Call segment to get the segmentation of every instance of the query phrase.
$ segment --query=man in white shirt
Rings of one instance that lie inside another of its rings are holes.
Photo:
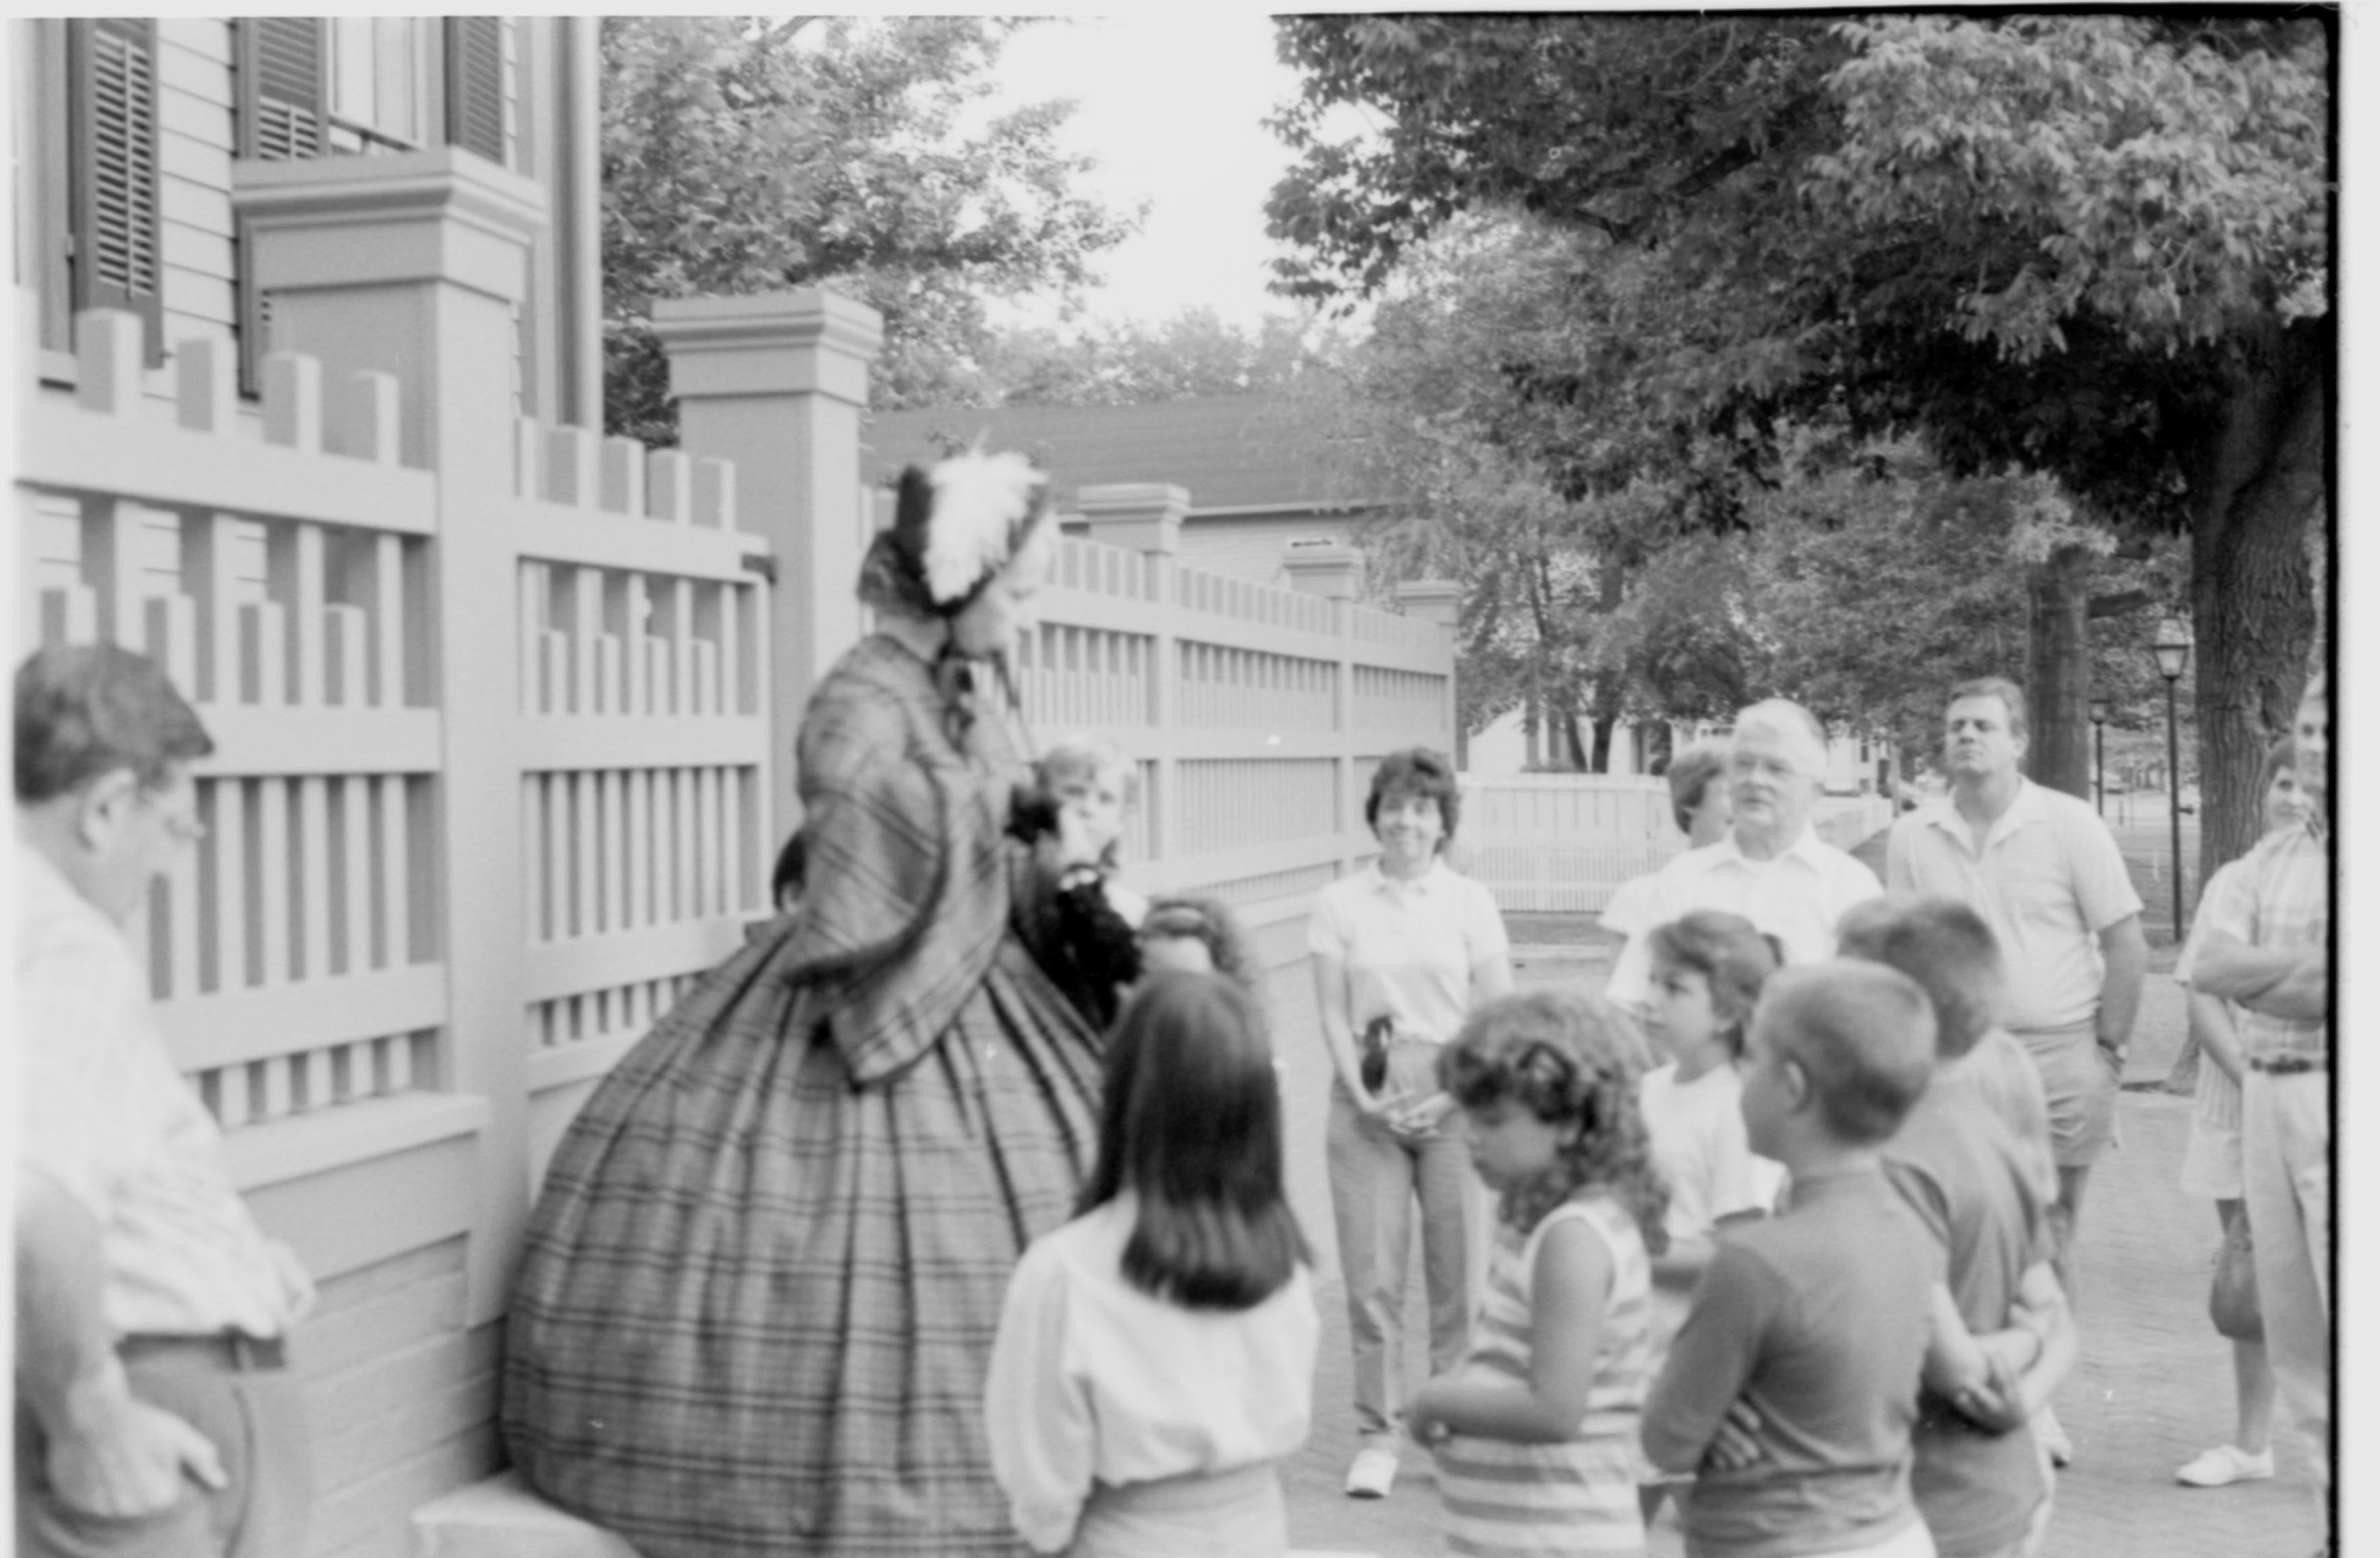
[[[2025,695],[2010,681],[1992,676],[1953,687],[1945,717],[1945,759],[1950,792],[1897,822],[1888,846],[1887,882],[1891,890],[1956,896],[1985,918],[2006,961],[2002,1025],[2022,1042],[2040,1071],[2048,1103],[2060,1195],[2053,1214],[2061,1279],[2072,1292],[2068,1259],[2091,1165],[2113,1143],[2115,1099],[2146,970],[2146,947],[2140,922],[2141,903],[2110,831],[2086,801],[2026,781],[2019,766],[2028,745]]]
[[[1649,996],[1649,932],[1695,908],[1736,912],[1778,942],[1787,964],[1822,961],[1834,955],[1836,924],[1844,911],[1883,891],[1873,870],[1819,838],[1811,823],[1827,760],[1824,729],[1807,710],[1785,699],[1770,699],[1740,711],[1729,747],[1727,778],[1733,816],[1726,837],[1672,858],[1658,871],[1615,966],[1606,994],[1641,1017]]]
[[[150,1004],[148,977],[123,929],[145,906],[151,881],[203,834],[188,762],[212,750],[202,725],[152,661],[113,646],[52,646],[30,656],[16,676],[18,1058],[22,1089],[17,1211],[16,1551],[25,1558],[275,1558],[302,1552],[310,1475],[299,1388],[285,1366],[282,1339],[312,1304],[312,1285],[286,1250],[264,1236],[230,1184],[215,1124],[169,1059]]]

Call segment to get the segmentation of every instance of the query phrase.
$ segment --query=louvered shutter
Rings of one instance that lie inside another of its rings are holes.
[[[154,19],[102,18],[71,21],[68,35],[70,164],[69,196],[71,297],[73,309],[115,308],[139,313],[146,323],[147,358],[152,366],[163,361],[162,263],[159,224],[157,87]]]
[[[503,19],[492,17],[455,17],[444,21],[445,140],[503,165],[507,163],[504,94]]]
[[[235,142],[237,156],[269,161],[307,159],[325,155],[327,27],[322,18],[253,18],[235,21],[237,74]],[[245,219],[236,224],[236,250],[239,389],[250,396],[261,393],[261,370],[269,325],[269,302],[255,283],[251,242]]]
[[[238,77],[236,122],[237,156],[264,160],[295,160],[324,154],[325,23],[319,18],[259,18],[236,21]]]

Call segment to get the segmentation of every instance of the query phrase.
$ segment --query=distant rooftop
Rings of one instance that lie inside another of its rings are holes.
[[[1199,397],[1137,406],[1035,406],[996,408],[948,408],[871,413],[862,433],[864,479],[872,484],[891,481],[906,463],[929,464],[943,453],[936,433],[970,443],[981,432],[989,448],[1024,451],[1051,471],[1053,501],[1061,510],[1072,509],[1081,486],[1125,482],[1166,482],[1187,489],[1194,511],[1267,507],[1355,509],[1368,505],[1331,498],[1320,466],[1291,435],[1290,401],[1270,395]]]

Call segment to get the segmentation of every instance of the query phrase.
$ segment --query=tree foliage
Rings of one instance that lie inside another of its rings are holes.
[[[2090,513],[2133,530],[2186,529],[2194,542],[2191,591],[2204,672],[2199,687],[2212,865],[2253,837],[2255,752],[2284,723],[2310,649],[2313,616],[2302,536],[2325,511],[2322,430],[2326,420],[2329,19],[2215,14],[2191,18],[2057,13],[2038,16],[1924,16],[1856,22],[1797,16],[1317,17],[1280,23],[1281,54],[1305,75],[1305,93],[1274,122],[1299,158],[1269,202],[1272,231],[1296,251],[1278,265],[1281,291],[1325,301],[1380,291],[1415,248],[1462,213],[1518,211],[1658,268],[1666,293],[1693,306],[1636,363],[1637,395],[1697,436],[1725,437],[1770,460],[1780,427],[1840,420],[1865,435],[1921,430],[1954,474],[1990,475],[2010,465],[2052,476]],[[1376,134],[1335,140],[1330,130],[1344,105],[1362,107]],[[2039,712],[2066,726],[2082,719],[2070,696]]]
[[[985,109],[1002,41],[1017,23],[976,18],[823,18],[803,23],[764,18],[618,17],[602,21],[601,173],[607,427],[662,444],[675,437],[664,363],[649,327],[651,299],[825,285],[867,301],[884,315],[885,345],[874,373],[879,405],[939,400],[943,370],[983,341],[985,298],[1077,286],[1088,278],[1093,260],[1130,233],[1135,221],[1070,189],[1089,161],[1061,150],[1055,136],[1073,106],[1059,100],[990,115]]]
[[[976,406],[1150,404],[1195,396],[1282,393],[1315,357],[1339,348],[1328,335],[1316,340],[1308,323],[1279,311],[1266,315],[1252,332],[1224,320],[1210,308],[1186,309],[1163,321],[1099,322],[1070,329],[1048,324],[990,330],[972,361],[953,364],[941,374],[952,393],[946,403]]]

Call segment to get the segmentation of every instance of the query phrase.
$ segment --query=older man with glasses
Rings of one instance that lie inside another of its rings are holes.
[[[286,1249],[265,1237],[231,1183],[215,1124],[169,1057],[150,1006],[148,972],[125,935],[156,878],[203,834],[188,763],[212,750],[201,724],[152,662],[112,645],[48,647],[25,661],[15,681],[15,777],[18,814],[17,1029],[23,1101],[18,1154],[16,1474],[17,1552],[28,1558],[152,1555],[156,1558],[275,1558],[302,1552],[310,1479],[301,1393],[284,1365],[283,1338],[312,1305],[312,1285]]]
[[[1732,816],[1724,837],[1673,858],[1652,879],[1607,988],[1607,996],[1641,1016],[1649,996],[1649,938],[1652,931],[1698,908],[1741,914],[1779,943],[1787,963],[1818,962],[1834,955],[1836,924],[1847,908],[1881,894],[1881,884],[1868,866],[1820,839],[1811,823],[1827,760],[1824,729],[1809,712],[1791,700],[1771,698],[1740,711],[1728,747],[1725,779]]]

